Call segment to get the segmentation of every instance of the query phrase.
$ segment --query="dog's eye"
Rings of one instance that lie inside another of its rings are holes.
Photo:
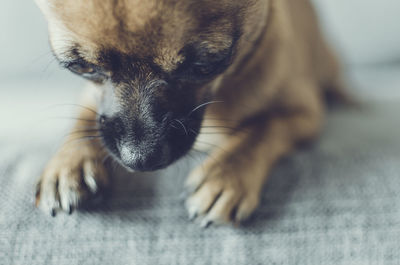
[[[208,55],[204,56],[197,60],[193,62],[192,67],[192,72],[197,76],[206,78],[209,77],[222,73],[226,68],[229,64],[230,60],[230,57],[225,55],[221,56],[220,54],[206,54]]]
[[[95,73],[95,69],[91,65],[81,62],[75,62],[67,65],[67,68],[73,72],[77,74],[91,74]]]
[[[219,65],[218,63],[213,63],[198,61],[193,64],[193,69],[192,69],[194,74],[202,76],[208,76],[213,75],[216,71],[218,69]]]
[[[94,65],[81,61],[76,61],[78,62],[74,62],[68,63],[64,66],[72,72],[92,81],[97,82],[103,82],[106,78],[107,80],[107,75],[98,67]]]
[[[200,47],[197,45],[187,45],[180,53],[184,55],[185,59],[178,67],[174,74],[178,79],[199,82],[203,82],[211,79],[226,70],[231,63],[233,55],[233,45],[231,48],[217,52],[211,51],[206,47]]]

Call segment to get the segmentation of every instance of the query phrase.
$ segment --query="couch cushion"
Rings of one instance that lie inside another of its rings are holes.
[[[220,228],[200,229],[197,224],[190,223],[179,196],[184,178],[197,159],[186,158],[168,169],[151,174],[131,175],[116,171],[113,175],[114,180],[113,193],[104,204],[68,216],[63,214],[53,218],[44,215],[33,207],[34,185],[45,163],[56,149],[62,134],[62,128],[67,126],[68,120],[61,120],[38,128],[32,139],[23,119],[17,127],[18,114],[13,116],[14,129],[9,131],[8,138],[0,137],[0,264],[161,264],[231,264],[323,264],[327,265],[398,264],[400,244],[400,151],[400,100],[385,97],[380,99],[381,103],[371,103],[360,109],[340,109],[330,113],[322,136],[314,145],[296,152],[279,163],[272,173],[262,195],[262,202],[252,219],[240,228]],[[385,72],[362,70],[357,78],[362,86],[369,85],[372,91],[389,91],[400,75],[390,75],[393,82],[385,82]],[[43,101],[42,94],[48,95],[47,101],[61,101],[55,92],[36,94],[38,102]],[[19,97],[8,94],[10,104],[0,112],[9,111],[13,101],[16,105]],[[77,92],[71,91],[63,96],[64,101],[72,99]],[[30,113],[36,107],[28,104],[26,109],[20,109],[20,113]],[[32,92],[30,100],[35,101],[35,96]],[[14,89],[27,89],[16,85]],[[48,84],[48,89],[54,89],[53,85]],[[8,126],[3,121],[2,129]]]

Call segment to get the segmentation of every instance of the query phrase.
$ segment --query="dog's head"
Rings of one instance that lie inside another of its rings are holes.
[[[205,106],[211,99],[211,85],[230,65],[234,60],[238,41],[241,35],[241,18],[243,1],[219,0],[84,0],[36,0],[49,22],[50,41],[54,54],[65,68],[97,84],[102,90],[103,95],[98,110],[100,114],[98,118],[105,145],[126,166],[136,170],[154,170],[167,166],[186,153],[192,146],[200,129]]]

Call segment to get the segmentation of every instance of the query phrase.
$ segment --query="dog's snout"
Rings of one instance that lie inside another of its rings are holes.
[[[125,166],[133,170],[142,171],[150,171],[159,169],[166,166],[170,159],[168,149],[164,138],[159,136],[162,135],[162,125],[153,125],[147,124],[137,118],[125,119],[121,118],[121,114],[117,116],[113,117],[100,116],[99,123],[101,127],[102,136],[106,146],[114,152]]]
[[[165,165],[163,152],[159,149],[149,150],[140,150],[129,144],[122,144],[120,147],[120,154],[121,160],[124,165],[134,170],[141,171],[151,171],[159,169]]]

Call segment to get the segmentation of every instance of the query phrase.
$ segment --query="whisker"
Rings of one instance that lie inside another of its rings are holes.
[[[96,130],[100,131],[100,128],[97,126],[78,126],[74,127],[74,129],[83,130]]]
[[[57,117],[49,117],[52,119],[63,119],[74,120],[88,122],[96,122],[96,123],[99,121],[95,120],[86,119],[74,117],[61,117],[55,116]]]
[[[63,134],[63,138],[65,138],[68,140],[71,138],[69,137],[78,136],[81,134],[81,136],[77,138],[87,137],[91,137],[91,136],[95,137],[102,136],[101,132],[99,129],[93,128],[95,129],[91,129],[75,130],[71,131],[64,135]],[[94,134],[96,135],[91,135]]]
[[[244,128],[242,127],[236,128],[224,126],[204,126],[201,128],[208,129],[216,129],[227,130],[227,132],[234,133],[249,133],[252,131],[248,128]]]
[[[52,52],[51,50],[47,50],[47,51],[41,54],[40,54],[34,58],[29,62],[29,64],[33,64],[40,60],[45,59],[44,57],[53,53]]]
[[[172,124],[170,124],[171,127],[175,129],[179,129],[177,127]]]
[[[188,136],[188,132],[184,124],[182,124],[184,123],[177,119],[173,120],[177,122],[182,126],[182,127],[186,135],[187,136]]]
[[[210,117],[202,117],[204,118],[200,118],[197,120],[208,121],[216,121],[227,122],[231,122],[237,124],[240,122],[236,120],[222,118]]]
[[[82,141],[91,141],[96,140],[102,137],[103,136],[83,136],[85,137],[80,137],[73,139],[68,140],[65,144],[69,144]]]
[[[56,58],[52,57],[54,58],[51,58],[49,62],[45,65],[44,70],[43,68],[41,75],[42,73],[42,77],[44,77],[44,75],[49,68],[56,60]]]
[[[103,165],[109,158],[112,158],[111,154],[107,153],[103,159],[102,161]]]
[[[201,144],[205,144],[219,149],[225,152],[228,152],[225,150],[219,146],[215,144],[202,141],[198,140],[195,141]],[[194,135],[198,135],[197,134],[193,129],[189,129],[191,133],[192,132]]]
[[[198,143],[205,144],[219,149],[225,152],[228,152],[225,150],[221,147],[215,144],[202,141],[197,140]]]
[[[226,132],[201,132],[201,135],[225,135],[228,133]]]
[[[193,162],[199,165],[202,164],[203,160],[202,158],[197,155],[193,153],[193,151],[199,152],[201,152],[195,149],[192,149],[191,152],[188,152],[187,155],[192,161],[195,161]]]
[[[69,104],[65,103],[67,104],[58,104],[49,106],[48,108],[60,107],[65,106],[69,106],[80,107],[80,108],[88,110],[97,115],[100,116],[100,114],[96,111],[93,109],[89,107],[78,104]]]
[[[218,163],[222,160],[221,159],[218,155],[217,157],[212,151],[211,153],[200,150],[193,148],[192,151],[195,151],[202,154],[207,154],[207,159],[212,159]],[[203,171],[204,171],[204,160],[201,160],[200,163],[201,166]],[[226,151],[222,149],[225,153]]]
[[[231,127],[225,126],[221,126],[215,125],[217,126],[203,126],[200,128],[220,128],[224,129],[237,130],[238,128]]]
[[[213,104],[218,103],[223,103],[223,101],[211,101],[201,104],[193,109],[187,116],[189,117],[192,114],[196,111],[203,107]]]
[[[83,130],[71,131],[68,135],[83,133],[89,133],[96,132],[100,132],[100,130],[98,129],[85,129],[87,130]]]
[[[51,50],[49,50],[44,53],[40,54],[28,62],[26,64],[24,67],[29,68],[35,65],[39,62],[47,63],[43,61],[45,60],[48,61],[52,61],[54,60],[54,56],[51,55]]]
[[[192,129],[190,128],[189,127],[190,133],[191,131],[194,135],[198,135],[198,133]]]

